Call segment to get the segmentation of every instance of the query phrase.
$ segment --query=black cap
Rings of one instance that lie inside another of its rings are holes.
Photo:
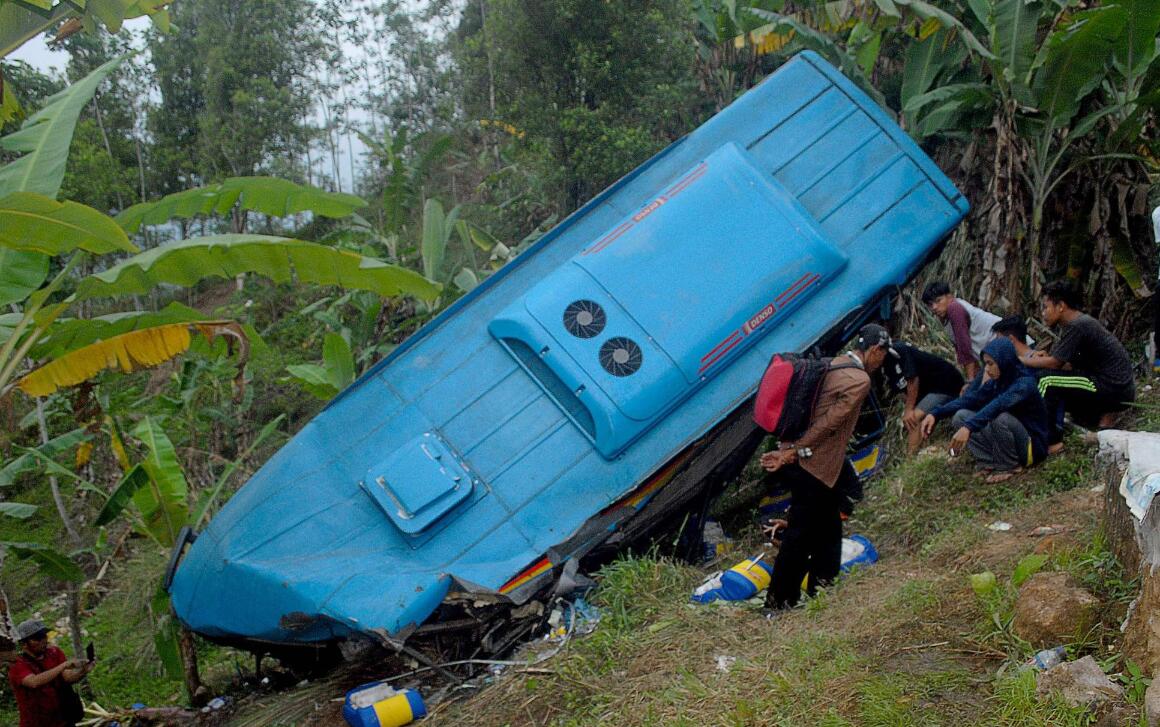
[[[865,325],[859,330],[856,345],[857,350],[865,351],[875,346],[880,346],[888,348],[891,346],[891,340],[889,334],[885,328],[877,324],[871,323]]]

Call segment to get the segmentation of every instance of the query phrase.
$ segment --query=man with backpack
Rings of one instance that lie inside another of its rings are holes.
[[[891,341],[886,329],[873,323],[860,328],[854,349],[824,365],[819,383],[807,398],[811,400],[803,431],[782,431],[780,417],[801,398],[799,376],[770,384],[777,357],[763,379],[754,414],[759,425],[781,437],[778,449],[762,454],[760,463],[767,472],[776,472],[781,484],[791,491],[792,501],[766,598],[767,616],[797,604],[803,577],[809,573],[808,594],[836,579],[840,566],[842,529],[840,513],[844,497],[843,480],[856,477],[846,457],[847,447],[871,384],[870,376],[885,360]],[[772,410],[775,422],[767,419]]]

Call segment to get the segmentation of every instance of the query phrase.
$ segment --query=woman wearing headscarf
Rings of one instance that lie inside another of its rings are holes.
[[[960,397],[933,409],[924,419],[921,426],[925,434],[930,432],[938,419],[951,417],[955,431],[949,446],[952,457],[967,447],[982,471],[996,471],[986,479],[989,483],[1004,481],[1023,468],[1040,462],[1047,454],[1048,421],[1047,412],[1034,375],[1020,362],[1014,347],[1009,340],[999,338],[987,343],[982,352],[983,368]]]

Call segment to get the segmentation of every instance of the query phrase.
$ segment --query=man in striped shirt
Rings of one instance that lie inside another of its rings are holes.
[[[1056,453],[1062,448],[1063,415],[1065,410],[1071,414],[1075,422],[1089,429],[1113,427],[1116,413],[1125,409],[1135,398],[1135,385],[1130,358],[1121,342],[1097,320],[1081,311],[1082,297],[1074,281],[1065,279],[1048,284],[1043,290],[1042,305],[1043,320],[1049,326],[1060,328],[1061,335],[1050,351],[1037,351],[1023,362],[1028,366],[1039,370],[1039,388],[1047,406],[1049,418],[1049,452]]]

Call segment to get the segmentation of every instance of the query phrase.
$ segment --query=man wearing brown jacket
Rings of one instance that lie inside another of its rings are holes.
[[[842,530],[840,510],[842,503],[839,480],[856,476],[846,457],[847,445],[857,422],[862,405],[870,389],[870,374],[881,366],[890,348],[890,339],[886,330],[877,324],[867,324],[860,329],[854,349],[843,356],[834,358],[821,384],[808,428],[796,442],[781,442],[778,449],[761,455],[761,464],[766,471],[777,472],[782,484],[791,491],[792,502],[780,549],[774,563],[772,581],[766,596],[766,609],[777,610],[794,606],[800,598],[800,584],[808,572],[807,592],[812,596],[817,588],[832,582],[839,574]]]

